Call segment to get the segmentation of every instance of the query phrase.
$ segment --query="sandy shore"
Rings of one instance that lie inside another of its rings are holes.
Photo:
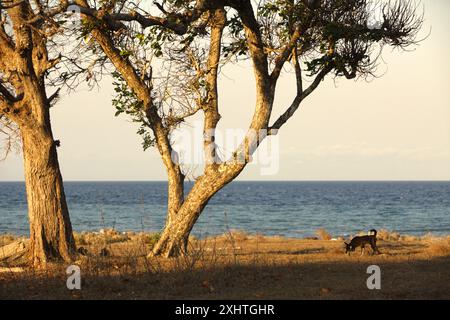
[[[81,267],[82,287],[81,291],[71,291],[66,288],[66,265],[54,264],[46,273],[18,265],[0,265],[0,299],[205,299],[450,299],[450,237],[435,238],[431,236],[417,237],[403,236],[386,232],[380,232],[378,245],[382,255],[371,255],[369,248],[362,257],[357,251],[348,256],[343,253],[342,240],[291,239],[279,237],[268,237],[237,232],[203,240],[191,239],[189,256],[176,259],[144,258],[157,238],[155,234],[120,233],[109,230],[102,233],[84,233],[76,235],[77,245],[86,249],[88,254],[80,257],[76,264]],[[369,290],[366,283],[368,276],[367,267],[371,265],[378,265],[381,269],[381,290]],[[0,236],[0,246],[16,239],[9,236]],[[104,248],[109,256],[103,257],[98,254]],[[323,239],[328,236],[319,234]]]

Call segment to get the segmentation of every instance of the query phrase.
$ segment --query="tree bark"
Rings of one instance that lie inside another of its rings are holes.
[[[30,244],[29,253],[32,264],[36,266],[44,266],[48,262],[56,260],[72,261],[75,253],[75,243],[63,186],[62,177],[60,172],[55,142],[49,125],[45,127],[40,125],[36,128],[21,128],[22,135],[25,173],[30,229]]]
[[[193,227],[207,203],[215,193],[208,195],[204,195],[203,197],[190,195],[178,212],[174,219],[168,221],[163,231],[159,240],[155,245],[149,256],[161,256],[168,258],[186,254],[188,250],[188,242],[190,233]]]
[[[220,172],[220,167],[215,171],[210,171],[206,174],[198,178],[173,220],[166,225],[159,240],[153,248],[149,256],[162,256],[166,258],[179,256],[187,253],[189,236],[193,227],[211,198],[220,190],[236,178],[245,167],[245,164],[237,164],[229,166],[223,164],[221,168],[228,168]]]
[[[60,10],[64,10],[64,4],[58,9],[54,8],[50,14],[43,5],[38,14],[29,1],[14,1],[13,5],[2,9],[2,16],[6,25],[0,28],[0,72],[3,78],[1,82],[8,83],[7,87],[2,86],[2,99],[0,99],[0,111],[17,124],[20,129],[23,146],[24,166],[30,228],[30,241],[26,249],[32,264],[36,266],[43,266],[51,260],[71,261],[75,251],[75,244],[68,212],[57,155],[56,146],[51,129],[50,114],[50,100],[46,93],[46,78],[53,67],[60,62],[60,58],[50,59],[49,52],[50,48],[56,49],[49,42],[50,38],[57,35],[52,31],[47,33],[46,23],[52,21],[53,16]]]

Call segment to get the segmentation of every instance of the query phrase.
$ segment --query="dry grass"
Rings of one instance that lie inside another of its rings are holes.
[[[406,235],[402,235],[400,238],[400,240],[404,241],[409,242],[419,241],[420,239],[419,237],[415,236]]]
[[[446,238],[447,239],[432,239],[428,245],[427,249],[429,253],[433,256],[450,255],[450,239]]]
[[[76,262],[82,269],[82,291],[69,291],[66,287],[66,265],[58,264],[52,265],[46,272],[25,268],[23,272],[8,272],[9,266],[4,266],[0,275],[0,299],[20,298],[35,299],[39,298],[76,299],[289,299],[450,299],[450,238],[424,238],[384,235],[387,240],[379,240],[380,255],[360,255],[354,252],[350,257],[343,253],[341,241],[291,239],[248,234],[241,231],[230,232],[224,235],[201,240],[191,239],[189,246],[189,255],[175,259],[144,258],[158,238],[157,234],[105,232],[93,234],[76,234],[78,245],[82,244],[90,253],[86,256],[80,256]],[[382,272],[382,290],[372,291],[366,288],[367,267],[373,264],[380,265]],[[103,258],[97,253],[106,246],[111,255]],[[5,235],[0,241],[12,241],[11,237]]]
[[[377,234],[377,238],[381,240],[388,241],[396,241],[400,240],[400,234],[396,232],[392,232],[387,230],[382,229],[384,230],[379,230]]]
[[[9,234],[3,234],[5,235],[0,235],[0,247],[3,246],[7,245],[7,244],[11,243],[17,239],[17,237],[13,235]]]
[[[131,232],[127,232],[121,233],[113,229],[101,229],[100,232],[90,232],[74,233],[74,237],[76,242],[78,246],[83,245],[87,245],[99,243],[103,243],[107,244],[119,242],[124,242],[130,240],[130,236],[135,236],[135,233]]]
[[[328,233],[325,229],[321,228],[316,231],[316,235],[318,236],[320,240],[331,240],[332,238],[331,234]]]
[[[246,231],[241,230],[237,230],[231,229],[226,233],[222,235],[217,237],[217,239],[231,239],[235,241],[244,241],[251,237]]]

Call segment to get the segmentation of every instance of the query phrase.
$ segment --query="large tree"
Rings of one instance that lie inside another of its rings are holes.
[[[153,248],[151,255],[175,256],[186,252],[190,232],[209,200],[222,188],[237,177],[251,160],[252,154],[266,137],[275,134],[295,113],[301,104],[322,82],[327,76],[342,77],[349,79],[371,75],[375,72],[377,60],[384,45],[405,49],[416,43],[416,37],[422,22],[422,17],[416,13],[416,6],[412,1],[330,0],[303,1],[291,0],[266,0],[262,1],[236,0],[185,1],[169,0],[155,3],[155,8],[148,8],[130,1],[103,1],[101,9],[84,0],[77,0],[85,19],[84,34],[91,34],[96,43],[116,68],[114,75],[117,95],[113,101],[119,113],[125,112],[142,125],[138,132],[144,137],[144,147],[156,146],[167,170],[168,178],[168,207],[166,224],[159,241]],[[256,102],[252,119],[248,126],[248,133],[229,159],[220,159],[214,138],[216,129],[221,117],[218,91],[220,68],[227,63],[240,61],[250,58],[255,79]],[[184,189],[185,171],[175,159],[172,141],[173,131],[187,122],[186,118],[202,112],[204,120],[204,169],[186,195]],[[278,79],[289,64],[295,75],[293,84],[297,90],[292,102],[278,118],[272,113]],[[153,66],[162,65],[157,78]],[[310,80],[307,87],[304,80]]]
[[[53,136],[50,118],[50,108],[57,100],[59,89],[53,94],[47,94],[50,76],[63,59],[57,51],[53,40],[61,34],[61,24],[54,18],[67,10],[68,1],[33,1],[11,0],[9,1],[0,1],[0,113],[0,132],[8,135],[10,139],[16,136],[20,139],[22,146],[30,231],[30,241],[26,251],[31,263],[36,266],[44,266],[50,261],[71,261],[75,253],[75,244],[58,161],[57,150],[59,143]],[[11,146],[11,139],[7,140],[7,152]],[[56,84],[55,79],[51,82]]]

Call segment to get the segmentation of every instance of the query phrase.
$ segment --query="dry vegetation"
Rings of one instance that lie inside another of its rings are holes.
[[[332,238],[332,237],[325,229],[321,228],[316,231],[316,233],[318,236],[320,240],[331,240]]]
[[[364,257],[355,252],[350,256],[343,254],[342,241],[328,240],[294,239],[248,234],[242,231],[231,231],[221,236],[200,240],[192,238],[190,242],[190,255],[176,259],[144,258],[158,238],[158,234],[132,233],[120,233],[113,230],[106,230],[100,233],[86,233],[76,234],[77,245],[87,250],[87,255],[81,255],[76,263],[80,265],[82,274],[82,291],[69,291],[66,287],[65,265],[54,265],[46,271],[39,271],[15,265],[4,265],[0,267],[0,299],[35,299],[39,298],[76,299],[286,299],[450,299],[450,238],[437,238],[429,235],[422,237],[403,236],[385,231],[379,231],[379,247],[382,255],[371,255],[368,248]],[[372,292],[366,288],[367,267],[373,264],[380,265],[382,272],[382,290]],[[10,235],[0,236],[0,244],[4,245],[16,239]],[[321,239],[331,239],[331,235],[323,229],[316,232]]]

